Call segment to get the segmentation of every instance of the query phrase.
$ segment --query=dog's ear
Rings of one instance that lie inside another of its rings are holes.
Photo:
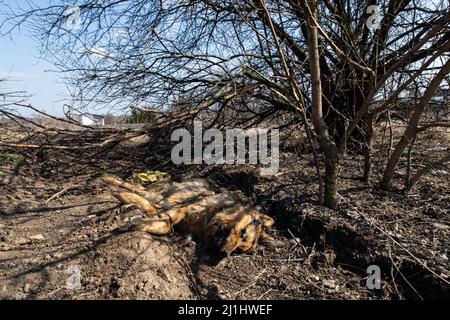
[[[261,230],[260,234],[259,235],[258,243],[261,244],[265,244],[274,242],[274,239],[267,234],[264,230]]]
[[[260,217],[263,223],[264,228],[267,229],[271,227],[274,223],[274,219],[266,215],[262,214],[261,213]]]

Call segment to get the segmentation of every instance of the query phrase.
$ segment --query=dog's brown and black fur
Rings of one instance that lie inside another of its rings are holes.
[[[271,242],[274,240],[265,233],[273,225],[274,220],[270,217],[261,213],[253,207],[245,205],[224,193],[215,193],[205,180],[194,180],[178,183],[168,183],[156,184],[147,189],[124,181],[115,177],[109,176],[101,179],[111,185],[126,189],[132,192],[113,192],[113,196],[123,204],[135,205],[150,216],[141,220],[139,224],[134,224],[137,229],[157,235],[169,234],[175,224],[181,229],[208,244],[218,246],[219,251],[229,254],[236,250],[246,252],[256,248],[258,244]]]

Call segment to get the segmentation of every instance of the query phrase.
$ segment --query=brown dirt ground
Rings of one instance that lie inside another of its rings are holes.
[[[311,154],[297,142],[295,152],[287,147],[281,154],[281,170],[277,176],[261,177],[252,166],[207,167],[203,166],[173,167],[162,148],[169,143],[156,139],[139,139],[121,145],[112,150],[93,150],[85,154],[67,151],[28,151],[22,164],[0,166],[0,298],[7,299],[404,299],[450,299],[449,241],[450,169],[448,165],[428,175],[410,192],[382,192],[375,185],[383,165],[375,162],[373,184],[367,184],[357,179],[361,174],[361,156],[348,155],[343,164],[340,183],[341,202],[339,210],[333,211],[316,205],[316,184]],[[201,176],[242,200],[259,206],[277,221],[272,235],[285,245],[275,248],[261,248],[253,254],[235,254],[220,261],[214,259],[213,254],[186,235],[176,232],[167,236],[158,237],[135,231],[126,232],[118,231],[130,218],[142,214],[134,209],[120,209],[106,187],[96,180],[97,173],[111,172],[127,179],[133,171],[156,169],[169,171],[175,181]],[[427,135],[417,143],[417,150],[414,154],[414,163],[424,163],[427,149],[449,142],[447,132]],[[370,291],[365,286],[366,268],[372,264],[380,265],[382,273],[382,290]],[[73,275],[67,272],[70,266],[78,266],[81,275],[79,288],[71,289],[67,286]],[[378,140],[375,155],[386,151]],[[50,196],[68,188],[65,192],[46,203]],[[398,169],[400,179],[404,166],[403,162]]]

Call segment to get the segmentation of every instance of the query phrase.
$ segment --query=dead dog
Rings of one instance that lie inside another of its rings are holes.
[[[223,193],[214,193],[206,180],[197,179],[179,183],[168,183],[152,185],[147,189],[139,185],[132,184],[112,176],[106,176],[101,179],[110,185],[129,190],[125,191],[112,192],[113,196],[125,205],[135,205],[149,216],[133,224],[133,228],[156,235],[161,235],[169,233],[175,225],[205,243],[216,247],[219,251],[228,255],[237,250],[245,252],[255,249],[260,244],[273,242],[273,240],[266,232],[274,223],[273,219],[252,207],[241,203],[230,196]]]

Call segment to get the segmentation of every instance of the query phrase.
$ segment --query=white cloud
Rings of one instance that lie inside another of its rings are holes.
[[[16,71],[14,71],[11,69],[8,70],[0,67],[0,79],[20,80],[33,79],[39,78],[36,74],[32,73]]]

